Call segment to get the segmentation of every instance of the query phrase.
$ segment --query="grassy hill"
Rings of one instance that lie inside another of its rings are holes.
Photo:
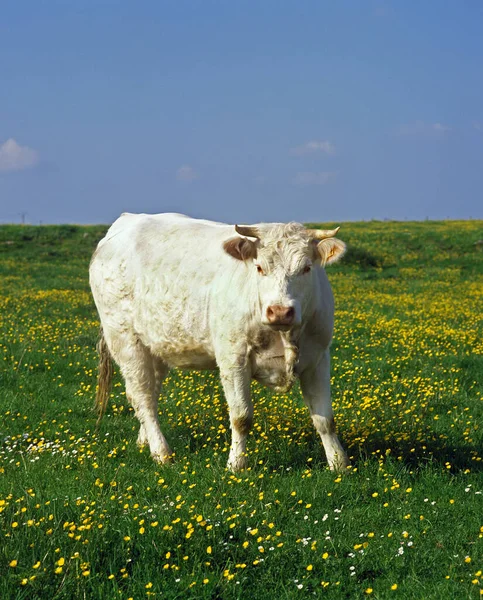
[[[254,382],[255,424],[248,443],[250,469],[235,475],[224,469],[230,442],[228,413],[216,372],[171,372],[160,400],[160,424],[177,457],[172,465],[159,467],[135,443],[138,428],[118,374],[106,417],[97,432],[92,409],[97,361],[95,346],[99,323],[89,291],[87,273],[90,256],[107,226],[0,226],[0,598],[294,598],[323,594],[328,598],[477,598],[483,588],[482,400],[483,394],[483,258],[481,221],[431,222],[371,222],[343,224],[339,236],[350,248],[342,262],[327,269],[336,297],[336,326],[332,351],[332,386],[337,429],[354,465],[341,477],[330,472],[297,385],[290,394],[276,395]]]

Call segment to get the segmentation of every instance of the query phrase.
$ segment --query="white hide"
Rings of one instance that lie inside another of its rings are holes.
[[[170,368],[209,369],[218,367],[230,412],[232,443],[228,465],[233,471],[245,466],[246,438],[252,422],[253,410],[250,395],[250,380],[254,378],[278,390],[288,389],[296,376],[300,377],[303,393],[315,426],[321,436],[330,468],[343,468],[349,463],[335,432],[330,396],[329,346],[333,327],[333,295],[320,256],[325,254],[300,224],[260,224],[260,239],[251,239],[257,257],[239,261],[224,250],[223,243],[238,236],[233,226],[171,214],[148,215],[123,214],[111,227],[94,254],[90,269],[90,283],[108,348],[121,369],[126,382],[126,392],[141,423],[138,443],[149,443],[152,456],[163,463],[172,453],[158,425],[157,404],[160,384]],[[282,331],[267,325],[266,310],[272,304],[295,307],[294,323]],[[336,244],[337,253],[342,255],[344,244],[337,239],[326,253]]]

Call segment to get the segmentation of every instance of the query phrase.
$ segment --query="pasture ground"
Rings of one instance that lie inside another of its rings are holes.
[[[483,250],[474,243],[483,237],[482,221],[405,223],[376,222],[343,224],[340,235],[351,248],[342,263],[329,269],[336,300],[336,326],[332,351],[333,395],[338,432],[354,463],[342,477],[329,471],[297,386],[289,395],[276,395],[254,383],[255,425],[248,441],[250,468],[236,476],[225,469],[230,439],[227,409],[216,372],[172,372],[164,388],[159,410],[162,427],[177,457],[171,466],[159,466],[135,446],[138,427],[117,374],[107,415],[96,432],[93,404],[96,381],[98,320],[88,287],[87,270],[90,256],[105,226],[1,226],[0,235],[0,599],[252,598],[356,598],[449,599],[477,598],[483,594],[482,396],[483,390]]]

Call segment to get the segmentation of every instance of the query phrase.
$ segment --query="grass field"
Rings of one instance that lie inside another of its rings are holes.
[[[332,351],[333,397],[338,431],[354,466],[340,477],[330,472],[297,385],[289,395],[277,395],[254,383],[255,423],[248,445],[250,468],[236,476],[225,469],[230,440],[227,410],[216,372],[171,372],[160,401],[160,422],[177,459],[171,466],[158,466],[136,446],[137,426],[118,374],[107,414],[96,432],[93,404],[96,383],[98,318],[88,288],[87,270],[90,256],[105,226],[0,226],[0,599],[215,598],[360,598],[449,599],[477,598],[483,594],[483,401],[483,250],[474,243],[483,238],[483,221],[404,223],[350,223],[342,226],[340,237],[350,245],[346,258],[329,272],[336,299],[336,326]]]

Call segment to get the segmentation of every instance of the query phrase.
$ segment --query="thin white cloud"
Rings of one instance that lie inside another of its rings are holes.
[[[0,172],[16,171],[26,169],[35,166],[39,161],[39,157],[38,152],[27,146],[21,146],[11,137],[0,146]]]
[[[448,126],[444,125],[440,123],[434,123],[432,126],[433,131],[442,132],[450,131],[452,129]]]
[[[433,136],[442,135],[452,130],[450,127],[439,122],[433,123],[426,123],[422,121],[417,121],[413,123],[401,125],[397,130],[397,133],[402,136]]]
[[[337,172],[298,172],[292,182],[296,185],[324,185],[337,177]]]
[[[313,140],[305,143],[301,145],[294,147],[291,151],[292,155],[301,156],[317,153],[319,152],[331,155],[335,154],[335,146],[331,142],[327,141],[321,141]]]
[[[478,131],[483,132],[483,123],[475,121],[474,123],[473,121],[473,128]]]
[[[176,180],[186,182],[191,182],[198,178],[198,173],[189,165],[183,165],[177,169],[176,174]]]

